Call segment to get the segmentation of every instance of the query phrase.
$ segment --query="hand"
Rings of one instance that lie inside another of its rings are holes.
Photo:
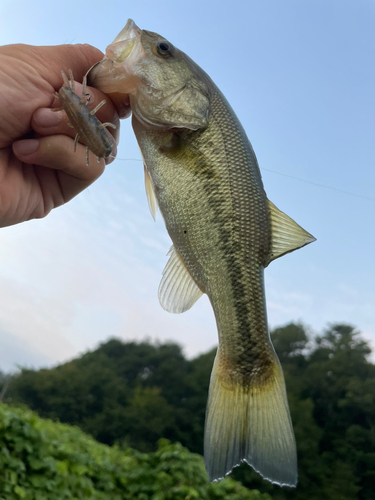
[[[53,209],[67,202],[95,181],[104,171],[105,163],[103,159],[98,164],[95,157],[91,152],[89,166],[86,166],[84,145],[78,143],[74,154],[74,143],[75,131],[69,125],[64,111],[52,112],[50,108],[62,106],[54,94],[63,85],[61,73],[62,69],[67,75],[70,68],[76,80],[80,81],[92,65],[103,58],[103,54],[97,49],[89,45],[65,45],[50,47],[37,47],[19,44],[0,47],[0,228],[35,218],[44,217]],[[105,98],[106,103],[96,115],[101,122],[113,122],[117,128],[114,132],[114,146],[118,141],[119,125],[118,114],[109,97],[94,88],[88,87],[87,92],[90,96],[89,107],[93,108]],[[76,84],[76,92],[79,96],[83,86]],[[111,162],[113,158],[108,157],[105,162]],[[115,145],[111,155],[115,155]]]

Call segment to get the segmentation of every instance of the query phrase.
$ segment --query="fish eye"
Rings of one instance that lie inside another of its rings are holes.
[[[163,42],[159,44],[159,49],[162,51],[169,51],[169,45],[167,43]]]
[[[168,43],[166,41],[162,41],[157,44],[157,50],[160,55],[165,56],[170,56],[172,55],[171,48],[172,50],[172,46]]]

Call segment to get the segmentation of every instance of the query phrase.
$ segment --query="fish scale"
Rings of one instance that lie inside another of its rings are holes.
[[[106,50],[106,58],[94,68],[90,81],[104,92],[116,92],[129,99],[133,114],[132,125],[144,160],[146,190],[151,211],[154,217],[158,205],[173,243],[159,288],[159,302],[168,311],[178,313],[188,310],[204,292],[209,297],[218,326],[219,344],[211,376],[206,415],[204,446],[205,464],[211,481],[221,479],[244,460],[266,479],[281,485],[295,486],[297,479],[296,447],[289,411],[283,374],[268,333],[263,271],[272,260],[314,241],[313,237],[271,203],[266,197],[255,153],[238,119],[225,98],[206,73],[187,56],[158,34],[138,28],[131,19],[125,27]]]
[[[220,259],[227,268],[228,277],[224,277],[224,291],[226,301],[231,299],[233,303],[232,309],[238,321],[228,320],[228,313],[221,320],[220,309],[216,312],[215,303],[220,303],[220,300],[211,299],[218,322],[221,353],[229,359],[233,359],[232,364],[238,362],[247,372],[255,366],[242,358],[249,357],[253,361],[257,354],[253,349],[257,342],[253,336],[264,336],[267,329],[263,315],[259,315],[259,311],[263,311],[265,305],[258,302],[263,301],[263,292],[259,294],[259,285],[263,291],[263,283],[254,278],[259,263],[264,262],[264,255],[269,253],[269,220],[266,204],[266,197],[262,186],[258,187],[260,180],[260,173],[256,158],[241,126],[228,110],[228,105],[221,94],[215,93],[212,98],[211,116],[218,130],[215,136],[225,144],[225,160],[221,167],[228,172],[227,176],[229,181],[227,189],[230,191],[232,228],[230,232],[231,245],[226,244],[226,238],[221,238],[222,244]],[[263,207],[254,201],[254,198],[263,199]],[[227,338],[231,339],[229,349],[226,345]],[[233,329],[233,323],[237,324],[238,332]],[[210,135],[210,125],[205,133]],[[247,346],[244,350],[235,346]],[[225,334],[230,329],[230,336]]]

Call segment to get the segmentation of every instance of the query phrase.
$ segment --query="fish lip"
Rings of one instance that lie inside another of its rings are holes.
[[[91,71],[94,70],[94,74],[95,72],[95,67],[102,63],[104,60],[105,59],[101,60],[92,65],[86,73],[85,75],[87,80],[87,85],[90,86],[94,86],[93,83],[93,79],[92,75],[90,76]]]
[[[141,34],[141,29],[136,25],[132,19],[128,19],[127,23],[123,29],[116,37],[113,41],[106,49],[105,55],[107,59],[111,59],[117,62],[122,62],[129,57],[135,45],[136,38],[140,38]]]
[[[135,38],[141,34],[141,29],[137,26],[133,20],[129,18],[125,26],[112,42],[113,43],[121,42],[126,40],[130,40]]]
[[[86,74],[87,80],[87,84],[92,87],[100,88],[100,86],[98,87],[98,81],[103,74],[107,74],[113,70],[114,61],[105,57],[101,60],[96,63],[90,68]]]
[[[116,37],[112,43],[106,48],[105,57],[93,66],[89,71],[89,84],[100,89],[106,93],[112,93],[117,91],[115,81],[123,78],[128,71],[126,61],[132,53],[141,35],[141,31],[131,18],[127,22],[123,29]],[[112,84],[108,82],[108,78],[112,79]]]

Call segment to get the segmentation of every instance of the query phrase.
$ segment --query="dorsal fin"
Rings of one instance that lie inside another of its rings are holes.
[[[154,191],[152,185],[150,176],[145,165],[144,166],[145,182],[145,186],[148,203],[151,214],[155,221],[158,206]]]
[[[270,217],[271,227],[271,248],[269,257],[266,266],[275,259],[304,246],[316,240],[316,238],[306,231],[291,218],[277,208],[271,201],[267,200]]]
[[[203,293],[196,284],[190,275],[183,262],[177,253],[173,246],[172,246],[168,254],[170,257],[165,267],[160,285],[158,294],[160,303],[163,308],[169,312],[176,313],[181,313],[190,309]]]

